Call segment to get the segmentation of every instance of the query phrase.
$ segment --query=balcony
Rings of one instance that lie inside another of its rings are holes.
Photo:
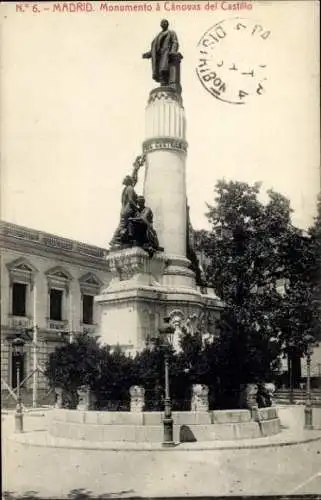
[[[87,324],[81,323],[81,329],[84,334],[94,334],[96,331],[97,325],[95,324]]]
[[[10,317],[9,315],[9,327],[13,329],[28,329],[32,327],[33,322],[31,318],[24,316],[15,316],[11,315]]]
[[[47,325],[48,329],[57,332],[66,331],[68,326],[68,321],[66,320],[60,320],[62,321],[49,319],[47,321]]]

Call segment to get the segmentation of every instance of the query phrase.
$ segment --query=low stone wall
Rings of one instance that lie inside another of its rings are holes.
[[[274,407],[270,407],[268,408],[260,408],[258,412],[259,417],[261,421],[264,421],[274,419],[278,417],[277,413],[277,409]]]
[[[90,441],[129,442],[161,442],[163,438],[163,412],[108,412],[53,409],[50,415],[49,431],[52,436],[73,439]],[[251,416],[250,410],[242,410],[213,411],[203,412],[173,412],[174,429],[174,442],[226,440],[256,438],[280,433],[280,422],[275,408],[258,409],[256,421]]]

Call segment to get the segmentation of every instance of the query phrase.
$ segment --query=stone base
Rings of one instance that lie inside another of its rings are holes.
[[[195,276],[193,271],[189,268],[190,262],[189,260],[183,257],[172,255],[166,255],[168,264],[164,270],[161,280],[162,285],[169,289],[173,288],[175,289],[179,288],[183,288],[196,291]]]
[[[110,252],[107,258],[108,264],[113,277],[108,287],[94,300],[100,305],[100,316],[98,334],[103,342],[112,346],[119,345],[125,352],[133,354],[143,349],[151,336],[155,336],[165,316],[176,317],[178,312],[183,318],[193,314],[200,315],[204,309],[209,314],[215,314],[220,309],[221,305],[215,296],[204,295],[196,289],[188,286],[189,276],[185,283],[186,274],[180,286],[174,286],[173,282],[164,284],[171,274],[165,272],[174,272],[164,253],[158,252],[151,259],[144,250],[138,247],[133,247]],[[192,273],[189,269],[181,267],[185,274]]]
[[[139,413],[121,412],[84,412],[72,410],[58,410],[54,409],[51,415],[49,431],[52,436],[78,440],[92,441],[127,442],[162,442],[163,436],[163,412],[143,412]],[[172,412],[174,424],[173,429],[175,442],[209,441],[246,439],[264,437],[280,433],[280,420],[273,415],[271,419],[258,422],[251,421],[250,411],[229,410],[225,411],[203,412],[199,413],[193,412]]]

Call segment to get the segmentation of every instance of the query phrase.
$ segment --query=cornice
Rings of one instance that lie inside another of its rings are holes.
[[[2,221],[0,221],[0,247],[17,251],[23,253],[29,252],[30,254],[42,256],[55,259],[64,260],[69,263],[82,264],[88,267],[100,268],[105,271],[106,269],[106,257],[108,253],[107,249],[89,245],[78,241],[60,237],[47,233],[38,231]]]
[[[95,298],[95,302],[102,304],[103,303],[108,301],[109,306],[116,304],[123,305],[135,302],[140,303],[146,303],[153,304],[157,303],[164,306],[173,305],[175,304],[179,307],[188,306],[192,305],[194,307],[207,308],[212,311],[220,311],[222,307],[219,301],[215,298],[204,296],[197,292],[186,289],[169,289],[165,287],[154,288],[150,287],[134,287],[129,289],[113,291],[103,293]]]
[[[108,273],[108,266],[105,258],[97,258],[89,256],[81,255],[75,252],[43,247],[38,244],[22,240],[20,240],[0,235],[0,248],[4,250],[12,250],[24,255],[34,255],[74,265],[76,265],[103,271]]]

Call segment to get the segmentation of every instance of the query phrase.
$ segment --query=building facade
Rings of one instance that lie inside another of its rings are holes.
[[[49,354],[67,337],[71,340],[76,335],[83,332],[95,333],[98,320],[98,312],[94,299],[109,282],[109,275],[105,258],[107,253],[105,249],[5,222],[1,222],[0,240],[1,256],[1,373],[2,399],[10,396],[10,391],[16,387],[16,362],[15,355],[12,351],[12,340],[18,331],[29,330],[21,370],[21,380],[25,380],[23,387],[26,393],[32,391],[36,375],[38,401],[44,397],[48,388],[42,372]]]

